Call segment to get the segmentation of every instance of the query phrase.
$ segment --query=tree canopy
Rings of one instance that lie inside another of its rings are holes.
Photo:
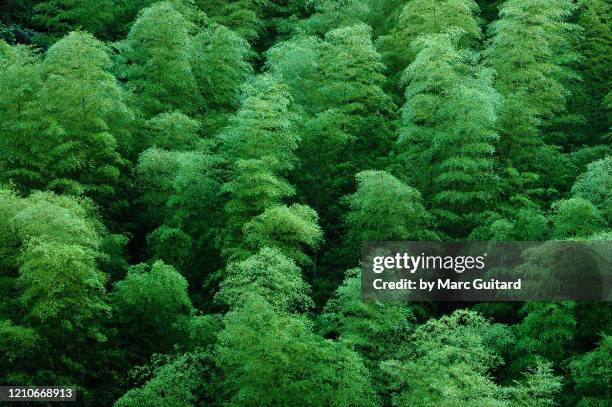
[[[467,242],[542,242],[523,254],[521,272],[553,286],[559,278],[569,278],[584,293],[587,273],[575,275],[558,264],[573,253],[560,251],[555,241],[578,242],[598,251],[612,240],[611,5],[605,0],[5,0],[0,7],[0,383],[22,386],[76,385],[77,403],[86,406],[225,406],[596,407],[612,405],[612,319],[609,302],[443,302],[367,301],[362,294],[361,251],[365,241]]]

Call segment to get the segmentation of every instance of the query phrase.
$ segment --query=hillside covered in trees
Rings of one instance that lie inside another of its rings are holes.
[[[359,269],[360,244],[368,240],[485,241],[612,240],[611,5],[607,0],[117,0],[1,0],[0,5],[0,385],[77,385],[78,404],[90,406],[227,406],[602,407],[612,405],[612,304],[587,302],[427,303],[361,301]]]

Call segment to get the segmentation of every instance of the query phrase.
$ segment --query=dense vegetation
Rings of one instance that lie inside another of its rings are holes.
[[[612,52],[611,4],[606,0],[168,0],[3,0],[0,11],[0,382],[4,384],[77,385],[80,402],[86,405],[151,406],[224,405],[247,406],[608,406],[612,404],[612,308],[606,303],[435,303],[361,302],[358,263],[363,240],[485,240],[612,239],[612,137],[610,131]]]

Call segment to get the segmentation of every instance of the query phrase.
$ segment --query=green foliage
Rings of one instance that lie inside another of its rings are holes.
[[[501,362],[496,353],[495,347],[491,340],[495,335],[509,335],[506,330],[497,331],[496,327],[473,311],[459,310],[449,316],[445,316],[437,320],[431,320],[415,329],[403,350],[400,359],[394,358],[383,363],[382,368],[390,377],[391,387],[394,391],[393,406],[499,406],[504,404],[502,391],[489,376],[489,371]]]
[[[370,370],[376,387],[381,387],[384,382],[378,369],[381,361],[392,358],[403,342],[408,340],[414,318],[411,306],[401,302],[364,302],[361,298],[360,273],[359,269],[351,269],[346,272],[345,280],[328,302],[320,316],[320,328],[324,335],[338,336],[341,341],[352,345],[365,359],[366,365]]]
[[[209,384],[211,379],[207,373],[213,363],[209,354],[197,352],[195,353],[186,353],[179,356],[167,363],[154,369],[153,377],[141,386],[130,390],[115,402],[114,406],[121,407],[141,407],[145,406],[168,407],[180,407],[197,405],[198,401],[203,401],[213,395],[213,390]],[[208,382],[203,382],[204,378]]]
[[[320,66],[319,61],[321,53],[321,40],[313,36],[297,35],[285,41],[281,42],[275,45],[267,51],[267,68],[273,73],[278,74],[286,85],[295,102],[302,109],[308,112],[316,111],[321,108],[317,105],[319,96]]]
[[[171,267],[160,261],[153,264],[149,271],[147,266],[143,265],[133,266],[124,280],[117,283],[114,291],[118,310],[127,317],[141,319],[145,323],[149,323],[158,330],[167,325],[171,325],[173,320],[180,314],[188,314],[192,311],[191,304],[186,292],[187,284],[183,277]]]
[[[210,218],[211,213],[220,212],[219,203],[219,190],[220,184],[218,167],[220,162],[218,157],[204,152],[194,151],[196,152],[182,153],[178,154],[177,160],[179,166],[172,181],[173,193],[170,194],[166,205],[172,208],[174,212],[173,221],[181,226],[191,235],[198,239],[202,236],[209,236],[209,229],[216,225],[218,221]]]
[[[412,46],[413,41],[423,35],[443,33],[449,30],[458,29],[465,34],[461,41],[462,45],[474,44],[481,36],[481,30],[478,16],[479,8],[474,0],[409,0],[403,6],[389,33],[380,37],[377,41],[377,45],[383,57],[385,63],[393,76],[390,86],[399,92],[400,77],[405,68],[413,61],[417,51]]]
[[[293,153],[300,138],[293,132],[293,123],[297,118],[291,116],[289,108],[291,98],[284,85],[271,75],[262,75],[246,87],[240,109],[236,113],[230,120],[229,125],[221,135],[220,139],[223,144],[223,149],[228,157],[239,160],[258,159],[265,161],[273,171],[292,169],[295,160]]]
[[[77,245],[55,242],[45,242],[37,244],[25,252],[20,259],[20,276],[18,280],[18,286],[22,289],[21,300],[23,305],[29,309],[29,315],[43,323],[55,320],[70,320],[71,324],[79,326],[87,326],[88,320],[101,312],[109,311],[107,305],[99,298],[104,289],[105,275],[97,270],[95,259],[89,251]],[[68,290],[72,291],[69,296],[65,296]]]
[[[241,308],[228,313],[225,318],[225,328],[219,335],[216,360],[224,376],[223,384],[231,399],[230,405],[252,406],[259,405],[290,405],[299,399],[301,405],[310,406],[325,404],[333,406],[344,405],[367,406],[376,404],[368,374],[357,354],[349,349],[342,343],[337,343],[321,338],[313,333],[311,323],[303,317],[278,312],[260,296],[247,294],[246,300]]]
[[[372,42],[370,27],[363,23],[330,31],[325,36],[325,41],[322,45],[320,65],[323,77],[321,89],[323,100],[323,107],[336,110],[341,116],[340,129],[353,136],[354,142],[349,144],[349,152],[357,162],[357,169],[373,165],[377,159],[372,150],[385,150],[391,141],[390,126],[394,118],[395,105],[382,89],[385,67]],[[376,138],[370,133],[376,132]]]
[[[170,216],[166,204],[173,190],[171,181],[174,177],[178,169],[180,164],[177,158],[177,153],[153,148],[144,151],[139,157],[135,170],[137,183],[140,187],[141,193],[140,199],[146,211],[140,215],[149,223],[159,224],[163,222],[165,218]]]
[[[196,0],[193,2],[215,22],[228,27],[247,40],[256,40],[260,35],[265,23],[262,20],[263,9],[271,3],[267,0],[233,0],[229,1],[221,0]]]
[[[30,148],[31,142],[24,142],[38,125],[39,109],[36,98],[42,82],[40,58],[32,49],[22,46],[11,46],[0,40],[0,107],[3,119],[0,123],[0,157],[1,179],[4,184],[10,182],[18,186],[22,185],[27,188],[33,184],[41,183],[41,168],[37,168],[36,163]]]
[[[310,33],[322,35],[331,30],[360,23],[366,22],[371,11],[370,1],[358,0],[311,0],[309,3],[310,7],[314,8],[314,13],[307,19],[303,21],[304,30]]]
[[[35,13],[33,20],[44,27],[49,31],[47,40],[52,41],[56,38],[62,36],[75,29],[82,29],[91,33],[104,35],[104,31],[107,25],[112,22],[114,2],[113,0],[87,0],[83,1],[65,0],[51,0],[39,2],[34,8]]]
[[[417,190],[406,185],[385,171],[370,171],[361,171],[356,175],[357,183],[357,189],[355,193],[347,196],[346,200],[350,209],[346,219],[349,226],[349,240],[355,242],[393,240],[418,240],[435,239],[435,233],[428,230],[431,218],[422,203],[421,194]]]
[[[54,325],[61,321],[70,321],[67,325],[67,329],[86,328],[92,336],[99,333],[91,323],[99,314],[109,311],[108,307],[101,298],[104,292],[106,276],[98,269],[96,260],[100,255],[100,231],[92,221],[86,208],[82,207],[79,202],[69,198],[57,197],[47,193],[37,193],[29,198],[27,207],[14,215],[13,222],[25,250],[18,257],[18,264],[20,275],[17,282],[21,292],[20,301],[29,311],[29,316],[37,320],[43,326],[48,323]]]
[[[167,150],[192,150],[197,146],[199,138],[198,133],[199,129],[199,125],[198,121],[194,120],[183,114],[178,112],[172,112],[170,113],[162,113],[148,120],[145,125],[144,134],[144,145],[148,148],[152,147]]]
[[[205,128],[211,134],[218,131],[226,125],[228,112],[233,112],[239,107],[240,87],[252,74],[252,67],[248,62],[252,52],[247,42],[226,27],[212,24],[212,25],[193,37],[192,44],[193,53],[191,62],[192,70],[202,97],[205,110],[202,120]]]
[[[168,2],[159,2],[143,10],[129,32],[126,40],[125,57],[125,65],[122,69],[122,75],[127,78],[129,88],[133,95],[133,102],[148,118],[163,112],[176,110],[186,114],[196,111],[199,103],[196,80],[190,64],[192,40],[189,34],[190,22]]]
[[[130,122],[131,113],[124,103],[124,95],[116,80],[108,70],[111,63],[103,45],[92,36],[81,32],[73,32],[51,47],[39,68],[32,72],[34,77],[25,77],[11,86],[18,86],[17,99],[7,100],[6,109],[10,111],[2,142],[2,165],[5,169],[3,178],[14,183],[25,193],[35,189],[46,189],[78,195],[83,193],[108,207],[116,196],[120,175],[125,163],[120,154],[120,148],[125,146],[130,137],[125,125]],[[13,64],[26,64],[29,69],[33,69],[31,57],[24,50],[19,48],[12,53],[6,74],[11,75]],[[33,143],[23,144],[24,137],[32,137]],[[30,85],[37,77],[40,81],[35,88]]]
[[[239,230],[243,227],[247,220],[260,213],[267,208],[279,204],[283,198],[293,195],[296,190],[283,179],[276,176],[270,168],[275,165],[276,161],[249,159],[238,161],[235,166],[231,180],[222,187],[222,191],[231,196],[226,205],[226,211],[230,219],[230,225]]]
[[[0,350],[1,354],[0,359],[2,363],[0,366],[0,374],[7,380],[12,380],[12,382],[28,382],[27,375],[15,372],[14,366],[20,366],[22,369],[28,365],[32,358],[32,354],[41,346],[41,338],[34,329],[22,326],[12,324],[11,320],[2,320],[0,323]]]
[[[40,56],[34,52],[34,50],[28,47],[19,45],[11,46],[4,41],[0,41],[0,61],[2,68],[0,77],[2,81],[1,94],[2,111],[6,121],[11,120],[11,114],[20,114],[29,103],[32,103],[34,96],[40,85]]]
[[[580,356],[571,361],[569,368],[573,385],[578,398],[576,405],[581,407],[596,406],[603,406],[607,404],[612,397],[612,386],[609,379],[612,374],[612,366],[610,363],[612,356],[612,337],[606,335],[602,337],[601,341],[595,349]]]
[[[214,233],[218,220],[209,215],[219,211],[219,195],[220,181],[218,171],[219,158],[200,151],[166,151],[153,148],[145,151],[140,155],[136,169],[137,181],[141,188],[140,202],[145,209],[141,215],[142,221],[154,228],[148,238],[154,253],[154,257],[163,259],[193,277],[195,266],[201,267],[201,263],[193,262],[200,256],[204,254],[214,237]]]
[[[304,249],[315,249],[322,239],[322,232],[317,223],[318,219],[317,213],[307,206],[298,204],[294,204],[289,207],[285,206],[275,206],[267,208],[263,213],[255,217],[244,225],[244,244],[251,251],[260,249],[264,247],[272,247],[277,248],[284,254],[300,265],[311,263],[309,257],[304,253]]]
[[[465,32],[467,36],[473,39],[479,38],[481,34],[476,16],[479,11],[479,7],[474,1],[468,0],[438,0],[430,2],[419,0],[411,0],[406,3],[400,15],[397,28],[406,42],[403,42],[398,48],[407,48],[414,39],[423,34],[431,34],[440,33],[449,28],[454,27],[460,28]]]
[[[371,29],[363,23],[328,31],[323,41],[314,37],[298,36],[271,49],[268,54],[268,64],[273,72],[279,75],[287,85],[303,120],[297,129],[302,139],[296,154],[302,166],[290,176],[297,189],[298,197],[310,205],[319,215],[325,234],[327,245],[341,247],[346,232],[336,225],[342,225],[345,210],[341,205],[341,197],[353,191],[355,173],[367,169],[384,167],[386,154],[391,150],[395,117],[395,105],[382,88],[384,81],[384,66],[371,40]],[[335,268],[341,256],[349,258],[348,254],[336,253],[332,257],[320,260]]]
[[[400,161],[405,170],[411,173],[405,176],[422,192],[445,231],[457,234],[464,230],[466,221],[475,213],[491,207],[496,198],[496,178],[493,167],[494,142],[498,139],[494,129],[499,96],[492,86],[491,72],[474,64],[476,56],[470,52],[456,48],[456,33],[423,36],[413,44],[419,51],[413,63],[405,70],[404,77],[406,84],[406,102],[403,108],[402,126],[400,130]],[[415,174],[429,173],[429,177],[416,177]]]
[[[571,43],[576,27],[567,21],[575,9],[575,4],[570,0],[557,0],[545,3],[535,1],[509,0],[501,6],[499,19],[490,25],[490,36],[485,53],[486,60],[497,72],[495,86],[504,98],[499,113],[497,127],[501,137],[498,149],[501,158],[510,166],[522,172],[533,172],[538,162],[534,156],[533,151],[542,148],[546,142],[541,131],[546,125],[550,125],[552,117],[563,112],[566,100],[569,94],[568,82],[575,75],[568,67],[579,58]]]
[[[131,267],[125,279],[116,283],[113,292],[113,306],[117,314],[117,321],[121,328],[123,337],[127,339],[138,337],[138,347],[133,351],[147,355],[153,352],[166,352],[172,349],[173,344],[180,343],[186,334],[183,329],[183,319],[192,317],[195,312],[187,292],[187,281],[171,266],[165,264],[161,261],[157,261],[151,266],[144,264]]]
[[[379,165],[379,159],[373,151],[391,149],[391,123],[394,118],[395,106],[382,89],[384,66],[372,43],[370,28],[362,23],[328,32],[323,42],[311,37],[303,37],[278,45],[269,52],[268,62],[273,72],[277,72],[288,85],[290,92],[308,120],[301,130],[303,136],[298,155],[306,173],[299,178],[309,183],[301,186],[306,196],[318,198],[322,191],[335,189],[341,191],[348,188],[356,171]],[[335,185],[323,183],[323,174],[333,175]],[[326,206],[339,198],[335,195],[320,202]]]
[[[0,275],[5,276],[14,276],[17,265],[17,257],[18,249],[21,244],[13,220],[16,214],[25,208],[26,203],[11,191],[7,189],[1,188],[0,193]]]
[[[609,106],[606,106],[605,99],[612,84],[608,73],[612,66],[611,53],[612,55],[612,31],[611,24],[612,8],[609,2],[600,0],[582,0],[577,2],[579,15],[577,23],[583,31],[581,40],[577,46],[578,50],[583,57],[580,66],[580,72],[582,80],[578,89],[572,99],[571,104],[585,119],[579,130],[582,134],[580,140],[589,144],[598,142],[602,136],[608,132],[611,125],[609,110]]]
[[[228,182],[221,188],[229,197],[225,207],[228,218],[229,233],[226,238],[225,248],[240,240],[240,233],[247,221],[270,207],[281,203],[282,199],[293,194],[294,190],[282,177],[289,169],[293,168],[295,161],[294,151],[300,138],[294,131],[293,123],[297,118],[292,115],[289,109],[291,98],[282,84],[273,75],[261,75],[247,87],[240,108],[230,120],[228,126],[219,136],[223,153],[227,160],[234,163]]]
[[[215,298],[233,308],[242,307],[252,293],[260,296],[276,309],[282,312],[305,311],[313,305],[309,295],[309,287],[302,279],[300,270],[291,259],[287,258],[277,249],[264,247],[260,252],[240,262],[230,263],[226,271],[226,275]]]
[[[523,321],[515,327],[517,339],[515,350],[518,356],[514,369],[519,370],[534,366],[539,356],[552,361],[560,361],[568,352],[567,346],[573,339],[576,322],[574,314],[575,302],[528,302],[522,307],[521,312],[524,316]]]
[[[74,385],[82,405],[155,406],[388,406],[602,407],[612,404],[610,356],[612,324],[609,302],[415,303],[362,300],[358,258],[364,240],[543,241],[523,254],[519,272],[540,282],[529,287],[563,295],[561,281],[585,297],[600,294],[612,219],[611,176],[610,3],[606,0],[126,0],[3,0],[0,9],[0,383],[22,385]]]
[[[188,270],[190,257],[193,250],[193,242],[191,237],[180,228],[163,224],[147,235],[147,242],[153,253],[155,259],[160,259],[168,261],[171,264],[182,270]]]
[[[595,233],[603,230],[605,226],[605,222],[600,212],[592,203],[585,199],[581,198],[572,198],[556,202],[552,206],[553,212],[552,216],[553,226],[553,230],[552,237],[558,239],[569,239],[579,237],[587,237]]]
[[[609,156],[591,163],[587,166],[587,171],[580,175],[576,180],[572,189],[572,194],[576,197],[585,199],[589,201],[597,207],[607,219],[608,223],[612,223],[612,157]]]
[[[540,407],[553,406],[557,405],[555,397],[560,392],[562,385],[560,378],[553,374],[552,363],[537,361],[536,366],[527,370],[521,381],[516,381],[514,386],[505,389],[510,399],[509,405],[513,407]]]
[[[99,262],[102,258],[101,245],[103,236],[107,233],[97,217],[90,202],[67,196],[58,196],[48,192],[38,192],[26,198],[20,198],[4,189],[0,194],[0,211],[3,215],[0,230],[5,258],[0,271],[0,289],[8,297],[2,301],[10,308],[1,307],[3,346],[6,352],[3,357],[16,361],[1,370],[5,381],[23,383],[39,383],[48,380],[66,380],[75,383],[80,369],[82,380],[85,361],[80,354],[80,348],[86,343],[94,344],[107,341],[103,325],[104,320],[110,316],[110,308],[105,299],[105,285],[107,277],[99,268]],[[34,346],[44,352],[45,357],[26,351]]]
[[[513,217],[510,219],[503,217],[497,213],[488,213],[482,217],[482,225],[475,228],[469,235],[470,240],[491,241],[505,241],[512,240],[519,241],[523,240],[528,241],[536,241],[545,240],[549,234],[549,222],[545,215],[536,209],[528,208],[523,208],[508,214]]]

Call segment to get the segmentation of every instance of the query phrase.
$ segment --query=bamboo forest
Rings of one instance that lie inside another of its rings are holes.
[[[365,241],[612,241],[612,2],[606,0],[77,0],[0,0],[0,386],[74,386],[78,406],[157,407],[211,406],[602,407],[612,406],[612,302],[584,301],[445,302],[431,301],[365,301],[361,292],[360,250]]]

